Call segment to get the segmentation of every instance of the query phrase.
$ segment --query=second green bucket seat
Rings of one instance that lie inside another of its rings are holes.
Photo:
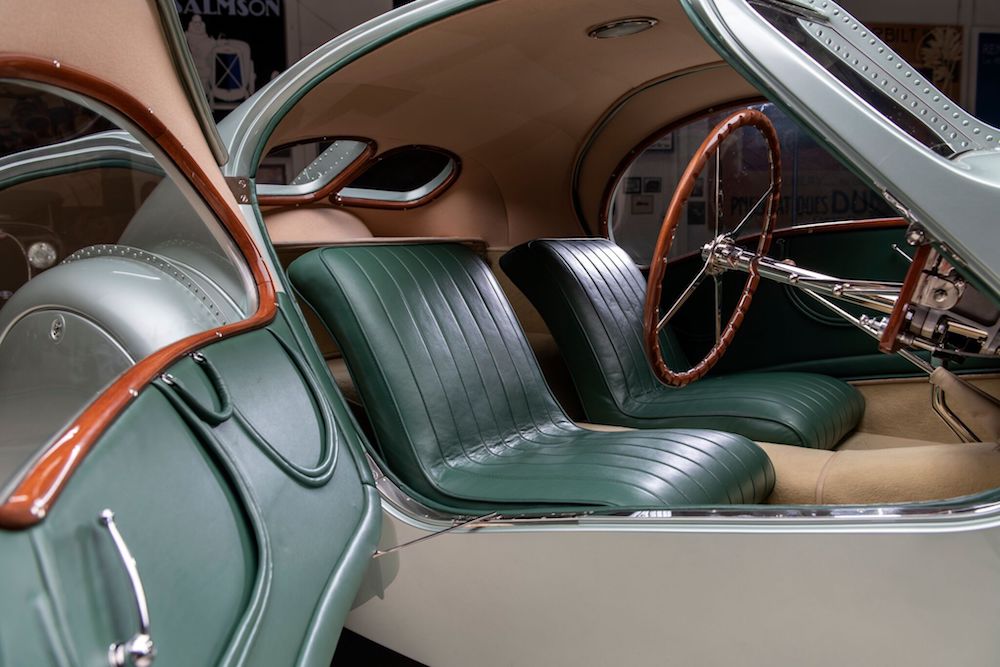
[[[665,385],[654,374],[643,349],[642,313],[647,283],[638,268],[621,248],[607,239],[587,238],[583,239],[539,239],[515,247],[500,259],[502,268],[542,315],[565,359],[587,417],[592,422],[641,428],[692,427],[718,429],[737,433],[757,441],[832,450],[859,422],[865,408],[861,393],[841,380],[813,373],[773,372],[743,373],[700,380],[680,389]],[[688,368],[674,335],[665,328],[663,350],[672,368]]]

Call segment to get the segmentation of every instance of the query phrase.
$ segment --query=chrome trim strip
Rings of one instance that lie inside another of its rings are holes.
[[[494,514],[489,520],[473,522],[468,530],[479,532],[499,529],[530,530],[561,528],[620,530],[763,532],[949,532],[1000,527],[1000,491],[994,490],[980,494],[947,500],[885,505],[806,506],[757,505],[714,507],[651,508],[607,508],[578,511],[565,509],[548,512],[528,510]],[[382,502],[383,511],[423,531],[468,532],[454,522],[479,518],[479,515],[446,513],[427,506],[414,499],[383,473],[378,464],[368,456],[369,461]],[[973,504],[967,504],[978,496],[981,500]]]
[[[436,177],[422,186],[407,192],[400,192],[385,190],[344,187],[337,194],[338,198],[349,199],[363,199],[367,200],[406,203],[416,201],[432,193],[439,187],[454,173],[456,166],[455,159],[449,157],[449,161]]]
[[[162,172],[162,169],[153,157],[136,139],[127,132],[116,130],[94,134],[58,143],[18,152],[0,157],[0,185],[14,178],[35,173],[42,168],[69,166],[87,161],[122,159],[137,162]]]
[[[258,196],[297,196],[306,195],[320,190],[357,162],[358,158],[368,149],[369,144],[351,139],[340,139],[334,141],[332,145],[321,153],[287,184],[256,184],[256,189]],[[303,176],[308,176],[311,170],[315,170],[319,164],[331,157],[335,157],[335,161],[328,171],[319,173],[317,177],[309,180],[299,181]],[[344,149],[342,144],[348,142],[355,146]],[[338,150],[342,155],[337,156]]]

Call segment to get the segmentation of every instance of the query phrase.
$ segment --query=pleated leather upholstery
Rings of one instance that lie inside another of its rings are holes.
[[[501,266],[542,315],[565,358],[589,421],[642,428],[683,427],[713,428],[737,433],[755,440],[825,449],[832,448],[857,425],[864,411],[864,399],[856,389],[838,379],[816,374],[780,372],[746,373],[705,379],[679,389],[662,384],[654,375],[642,346],[642,312],[647,282],[623,249],[605,239],[549,239],[532,241],[515,248],[501,258]],[[668,326],[661,341],[667,363],[678,368],[690,367]]]
[[[773,487],[773,468],[761,449],[740,435],[695,429],[609,433],[584,430],[570,421],[552,396],[508,301],[487,266],[466,248],[455,244],[372,245],[318,249],[296,260],[288,271],[294,285],[326,323],[343,351],[389,466],[408,484],[427,497],[451,504],[463,501],[509,505],[540,504],[583,504],[605,506],[646,506],[761,502]]]

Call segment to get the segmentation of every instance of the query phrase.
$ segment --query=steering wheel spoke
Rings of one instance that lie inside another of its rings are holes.
[[[708,262],[702,266],[699,272],[674,303],[667,313],[657,322],[656,330],[658,334],[663,328],[689,299],[708,275]]]
[[[717,346],[720,343],[722,334],[722,316],[721,312],[722,290],[722,286],[719,274],[713,274],[714,290],[714,305],[715,327],[715,341]]]
[[[747,277],[742,293],[729,319],[725,320],[722,313],[723,297],[721,276],[727,270],[724,262],[715,256],[716,246],[720,240],[736,239],[753,216],[766,204],[757,253],[763,256],[768,250],[780,198],[780,147],[776,131],[768,118],[758,110],[745,109],[731,115],[714,128],[692,157],[676,189],[663,222],[651,262],[644,309],[644,343],[647,355],[658,378],[667,384],[683,386],[704,376],[724,354],[743,320],[759,281],[759,272],[751,271]],[[715,156],[716,192],[720,189],[719,177],[722,142],[742,127],[752,127],[762,134],[769,152],[770,182],[766,190],[732,231],[724,234],[720,229],[718,204],[715,219],[715,239],[705,247],[705,263],[693,279],[661,316],[663,284],[670,248],[684,208],[704,168]],[[709,275],[713,280],[714,344],[704,358],[688,370],[672,369],[666,363],[660,345],[660,332],[670,322]]]
[[[771,183],[768,188],[764,193],[751,208],[746,215],[736,227],[730,232],[730,236],[735,239],[748,221],[750,220],[760,207],[771,195],[774,189],[774,183]]]

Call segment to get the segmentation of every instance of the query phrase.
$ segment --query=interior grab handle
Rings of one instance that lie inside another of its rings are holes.
[[[139,625],[138,632],[125,642],[116,642],[109,647],[108,656],[110,667],[149,667],[153,663],[156,653],[154,643],[151,636],[150,621],[145,593],[135,561],[114,520],[114,511],[106,508],[99,514],[98,522],[107,529],[129,578],[138,615]]]

